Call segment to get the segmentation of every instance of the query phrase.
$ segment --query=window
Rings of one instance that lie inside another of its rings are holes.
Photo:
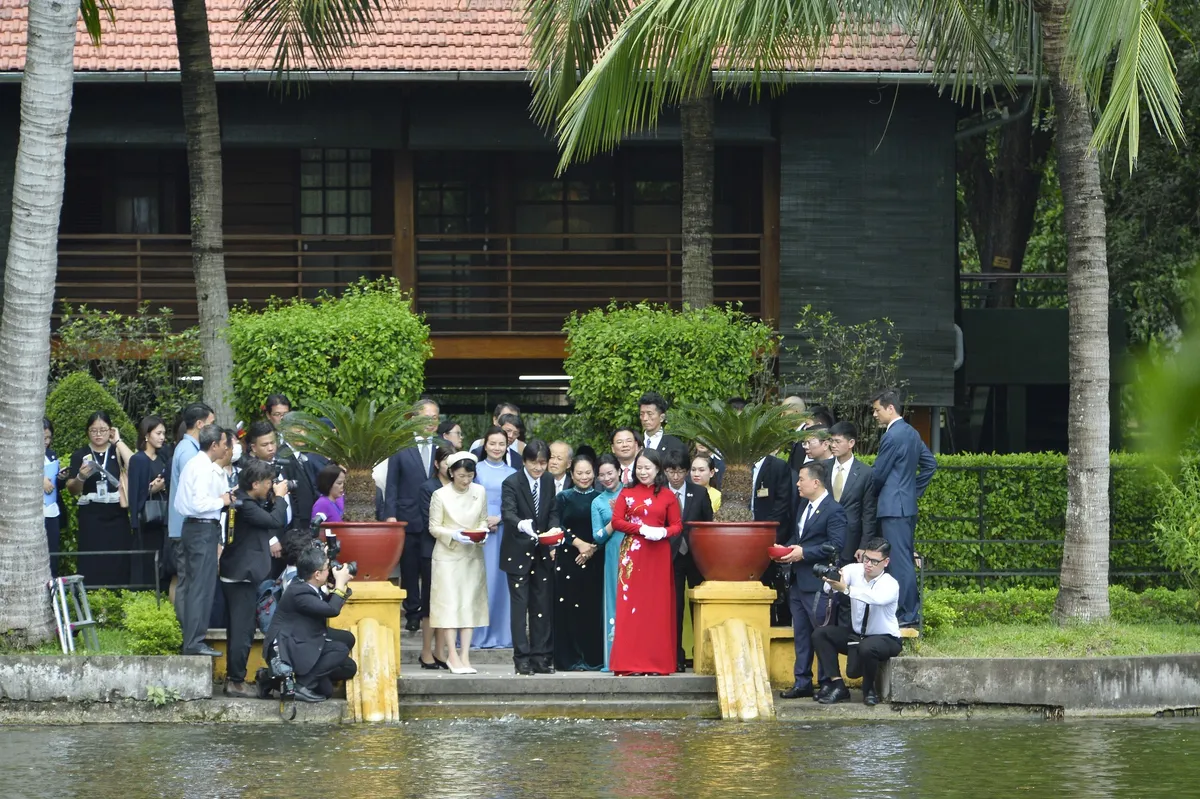
[[[370,149],[309,148],[301,150],[301,162],[300,233],[307,235],[371,235],[371,153]]]
[[[602,158],[571,168],[565,175],[555,178],[553,160],[533,157],[523,159],[516,173],[524,177],[517,182],[516,215],[516,230],[523,234],[610,234],[619,231],[612,158]],[[572,249],[593,250],[614,248],[613,239],[588,237],[580,239],[525,239],[524,244],[532,249]]]
[[[156,234],[162,232],[160,220],[160,186],[158,177],[121,176],[117,179],[115,189],[115,216],[116,232],[131,234]]]

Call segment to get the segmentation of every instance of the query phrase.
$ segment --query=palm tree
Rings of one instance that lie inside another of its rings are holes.
[[[72,101],[76,22],[81,9],[92,41],[99,40],[101,12],[111,16],[110,8],[87,1],[83,7],[46,0],[29,0],[28,9],[26,61],[22,80],[20,138],[16,159],[12,197],[12,221],[4,279],[5,287],[0,325],[0,353],[5,367],[0,372],[0,418],[5,419],[5,434],[0,437],[0,481],[10,489],[0,494],[0,603],[0,636],[21,647],[49,639],[54,630],[46,586],[50,576],[47,544],[41,511],[42,451],[41,419],[44,413],[50,354],[50,323],[57,266],[58,227],[65,181],[65,152]]]
[[[1057,161],[1068,233],[1068,279],[1070,383],[1067,525],[1056,615],[1059,619],[1099,619],[1109,615],[1107,588],[1109,516],[1109,411],[1108,285],[1103,198],[1100,191],[1098,148],[1125,146],[1130,170],[1136,162],[1143,102],[1158,131],[1173,141],[1183,130],[1173,59],[1159,26],[1164,0],[871,0],[854,4],[822,0],[646,0],[632,11],[561,111],[559,129],[563,166],[614,146],[628,133],[655,124],[663,107],[700,95],[703,84],[697,77],[719,60],[718,90],[746,82],[757,92],[768,77],[815,62],[837,36],[841,44],[859,44],[893,21],[912,35],[914,49],[938,83],[951,85],[954,99],[1003,86],[1012,91],[1013,73],[1028,68],[1045,70],[1055,106],[1057,125]]]
[[[527,0],[525,16],[531,51],[530,66],[533,88],[532,115],[539,124],[550,130],[577,85],[576,77],[589,71],[631,9],[629,0]],[[682,251],[682,303],[693,308],[708,307],[714,302],[712,246],[714,187],[713,98],[710,90],[686,99],[680,104],[682,164],[681,206]]]

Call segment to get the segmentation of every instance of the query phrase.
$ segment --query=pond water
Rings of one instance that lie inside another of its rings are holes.
[[[0,783],[9,795],[25,798],[79,796],[128,799],[147,797],[307,797],[326,799],[369,797],[784,797],[1114,797],[1195,796],[1200,785],[1200,719],[1039,722],[910,721],[891,723],[770,723],[751,725],[705,721],[641,722],[571,721],[429,721],[381,727],[182,725],[121,725],[77,727],[8,727],[0,732]]]

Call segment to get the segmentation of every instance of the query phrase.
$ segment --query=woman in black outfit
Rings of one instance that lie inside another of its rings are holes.
[[[138,451],[130,458],[128,468],[128,508],[135,549],[164,552],[169,492],[170,464],[162,452],[166,437],[165,424],[160,417],[151,415],[143,418],[138,426]],[[133,579],[136,584],[153,585],[162,581],[164,574],[154,574],[152,555],[138,555],[133,558]]]
[[[119,503],[119,480],[122,468],[132,455],[107,413],[98,410],[89,417],[87,425],[89,444],[75,451],[72,455],[66,487],[78,499],[78,550],[82,556],[78,560],[78,571],[85,577],[88,587],[110,586],[123,587],[130,583],[130,556],[126,554],[97,555],[85,556],[87,552],[129,551],[132,547],[128,512]]]

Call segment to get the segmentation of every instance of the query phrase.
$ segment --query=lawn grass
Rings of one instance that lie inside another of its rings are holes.
[[[1171,624],[1139,625],[1103,622],[1095,624],[1078,624],[1062,627],[1052,624],[999,624],[959,628],[942,631],[920,641],[914,653],[922,657],[995,658],[1010,657],[1076,657],[1158,655],[1189,653],[1200,653],[1200,625]]]
[[[97,628],[97,636],[100,648],[98,651],[87,648],[81,634],[76,634],[74,655],[130,655],[129,632],[120,628]],[[21,649],[0,645],[0,654],[15,655],[24,654],[63,655],[57,636],[32,649]]]

